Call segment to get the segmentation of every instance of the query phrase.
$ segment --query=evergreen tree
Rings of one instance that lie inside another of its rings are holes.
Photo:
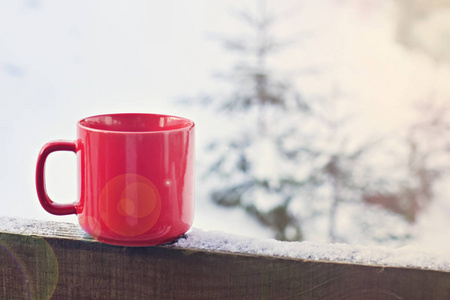
[[[257,14],[241,12],[237,15],[250,31],[252,35],[222,40],[226,48],[236,53],[243,60],[225,77],[231,85],[231,93],[208,99],[217,110],[230,116],[230,122],[238,123],[240,130],[228,137],[219,137],[208,146],[208,166],[204,174],[208,179],[219,178],[211,189],[211,199],[220,206],[242,208],[262,224],[272,229],[279,240],[302,240],[308,235],[319,233],[329,241],[347,241],[347,237],[354,233],[338,227],[339,220],[346,219],[353,220],[352,231],[358,229],[362,236],[370,237],[375,236],[380,239],[399,238],[404,233],[392,234],[389,227],[395,223],[396,217],[386,215],[364,205],[364,195],[370,194],[374,187],[371,169],[366,164],[368,154],[376,149],[374,141],[354,142],[346,129],[349,125],[347,115],[338,113],[339,97],[332,96],[315,99],[303,97],[288,78],[270,66],[268,61],[290,44],[273,36],[273,28],[276,24],[277,18],[266,10],[264,1],[260,1]],[[346,211],[340,215],[343,206]],[[375,223],[378,227],[369,227]]]
[[[219,205],[241,207],[263,224],[273,229],[278,240],[300,240],[303,236],[299,220],[290,207],[299,189],[304,183],[305,177],[297,167],[303,156],[299,154],[307,148],[288,151],[282,148],[282,143],[288,136],[300,139],[304,136],[298,133],[309,112],[308,105],[290,82],[279,75],[268,66],[267,58],[284,49],[285,44],[269,33],[277,18],[267,12],[264,1],[260,1],[258,14],[243,12],[238,13],[239,18],[253,31],[251,36],[223,40],[226,48],[236,52],[241,57],[250,57],[247,61],[240,62],[233,70],[228,78],[234,87],[231,95],[220,99],[218,109],[231,114],[243,124],[240,133],[225,141],[216,141],[210,145],[210,150],[216,153],[216,158],[206,173],[219,175],[222,179],[219,186],[212,193],[212,200]]]

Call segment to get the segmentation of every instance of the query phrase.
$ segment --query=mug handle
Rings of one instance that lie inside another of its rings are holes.
[[[48,212],[55,215],[63,215],[76,214],[76,207],[75,203],[67,204],[59,204],[52,201],[49,197],[46,191],[46,187],[44,174],[45,164],[47,158],[50,153],[57,151],[71,151],[76,153],[77,149],[76,142],[72,141],[54,141],[48,143],[43,146],[39,154],[37,162],[36,173],[36,188],[38,197],[41,204],[44,209]]]

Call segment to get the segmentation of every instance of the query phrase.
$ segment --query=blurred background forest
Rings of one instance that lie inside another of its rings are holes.
[[[449,166],[450,162],[450,121],[448,112],[450,103],[450,0],[327,0],[281,1],[261,0],[212,2],[208,1],[134,1],[130,3],[111,1],[66,1],[26,0],[0,4],[0,97],[3,109],[1,124],[3,178],[0,182],[5,197],[0,202],[0,214],[76,222],[76,217],[56,217],[47,215],[39,205],[34,190],[34,164],[40,147],[50,139],[75,139],[75,122],[85,116],[111,112],[152,112],[179,115],[193,119],[197,125],[196,227],[278,239],[391,245],[418,244],[450,248],[449,220],[450,212]],[[47,170],[50,194],[56,201],[76,201],[76,169],[74,156],[58,153],[49,159]]]

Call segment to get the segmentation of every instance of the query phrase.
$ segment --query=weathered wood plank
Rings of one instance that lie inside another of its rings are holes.
[[[134,248],[111,246],[94,241],[68,225],[61,237],[48,234],[36,235],[24,232],[38,229],[39,225],[21,231],[26,234],[6,232],[0,233],[0,299],[47,299],[52,295],[52,299],[450,299],[450,273],[438,271],[329,262],[197,250],[168,246]],[[68,233],[73,231],[75,238],[71,239]]]

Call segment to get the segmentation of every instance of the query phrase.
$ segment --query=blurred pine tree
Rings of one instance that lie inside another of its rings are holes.
[[[275,38],[273,29],[277,23],[278,17],[268,12],[265,0],[260,0],[256,14],[245,11],[235,13],[250,34],[240,32],[238,37],[220,39],[226,49],[235,53],[241,60],[228,74],[220,76],[231,85],[230,93],[214,97],[206,97],[204,103],[208,103],[219,112],[230,115],[230,122],[239,123],[239,131],[228,137],[217,136],[208,146],[209,162],[204,174],[205,178],[219,178],[212,186],[210,197],[216,204],[226,207],[239,207],[274,232],[275,238],[281,240],[301,240],[317,234],[332,242],[349,241],[355,232],[366,239],[400,239],[406,236],[403,230],[392,231],[391,225],[396,223],[400,229],[404,225],[397,216],[368,207],[365,197],[377,189],[376,179],[366,159],[377,147],[378,142],[369,137],[363,141],[355,141],[351,135],[352,126],[347,112],[341,113],[339,92],[318,98],[304,97],[296,87],[291,78],[272,68],[270,62],[279,53],[295,43],[296,39],[282,40]],[[339,220],[352,224],[343,229],[339,229]],[[347,211],[340,213],[340,208],[345,205]]]

